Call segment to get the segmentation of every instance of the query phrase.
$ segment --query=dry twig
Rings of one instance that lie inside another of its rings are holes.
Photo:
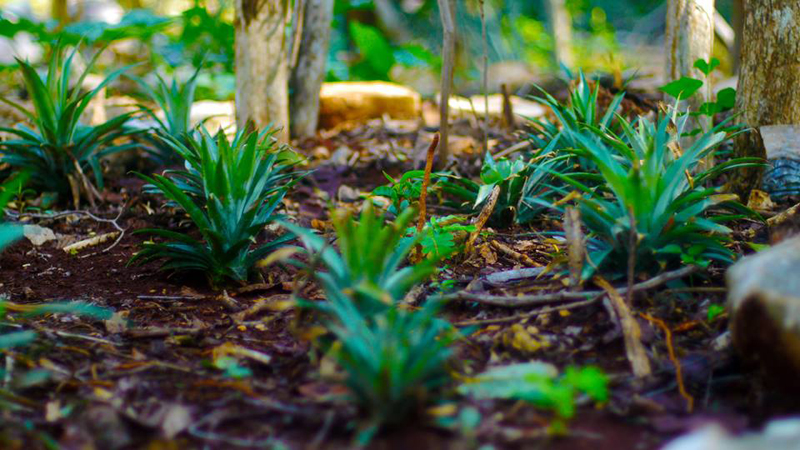
[[[639,379],[649,377],[652,372],[649,361],[644,347],[641,341],[641,329],[632,314],[628,306],[620,294],[613,286],[600,276],[595,276],[594,283],[603,288],[606,292],[620,323],[624,338],[626,355],[631,365],[634,375]],[[632,292],[631,287],[628,291]]]
[[[458,322],[453,325],[459,327],[474,326],[481,326],[514,322],[530,318],[543,314],[547,314],[560,311],[576,309],[581,307],[590,305],[596,303],[602,296],[595,296],[593,298],[564,305],[550,307],[546,307],[533,311],[507,317],[479,320],[473,320]]]
[[[427,152],[423,182],[421,188],[419,202],[419,214],[417,226],[417,236],[421,233],[425,226],[427,210],[427,191],[429,186],[435,151],[439,142],[440,142],[439,134],[435,134]],[[415,260],[422,257],[421,246],[417,244]]]
[[[499,185],[494,187],[486,202],[484,207],[478,217],[475,224],[475,229],[468,238],[465,248],[465,253],[472,254],[474,247],[474,243],[488,220],[491,216],[493,212],[499,196],[501,189]]]
[[[513,308],[575,300],[585,300],[606,293],[602,291],[591,291],[573,292],[564,290],[547,294],[516,296],[501,296],[467,292],[463,291],[441,296],[442,300],[452,300],[471,301],[500,307]],[[646,281],[633,285],[632,290],[638,292],[649,290],[662,285],[671,280],[682,278],[696,271],[697,266],[687,266],[677,270],[663,273]],[[617,290],[621,295],[627,293],[628,287],[617,288]]]
[[[541,267],[541,264],[537,263],[527,255],[521,253],[516,251],[504,244],[493,239],[490,243],[491,246],[500,252],[511,258],[524,264],[528,267]]]

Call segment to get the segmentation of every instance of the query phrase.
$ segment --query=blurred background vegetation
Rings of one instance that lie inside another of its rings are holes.
[[[0,0],[0,76],[5,80],[14,76],[15,55],[36,62],[46,59],[47,45],[59,39],[68,43],[82,42],[98,47],[109,44],[112,56],[100,62],[100,66],[134,62],[141,63],[134,71],[143,76],[152,75],[154,68],[161,72],[190,74],[200,64],[212,69],[202,71],[198,84],[198,99],[227,100],[234,97],[234,13],[232,0],[119,0]],[[438,86],[442,34],[436,0],[336,0],[327,76],[328,80],[391,80],[412,86],[426,96],[434,95]],[[662,43],[666,0],[565,0],[572,27],[571,45],[575,67],[588,71],[641,76],[658,72],[663,64]],[[559,75],[562,71],[554,56],[554,39],[545,0],[485,0],[489,50],[489,89],[497,92],[500,81],[514,87]],[[483,51],[479,0],[457,0],[458,35],[456,91],[464,94],[478,92]],[[723,0],[716,3],[723,16],[731,22],[732,0]],[[720,60],[728,62],[724,45],[717,45]],[[3,86],[19,85],[7,82]]]

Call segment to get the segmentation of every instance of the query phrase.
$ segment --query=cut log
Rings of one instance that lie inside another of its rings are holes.
[[[335,82],[331,83],[323,83],[320,95],[320,111],[319,120],[321,128],[332,128],[344,122],[356,121],[361,122],[385,116],[395,119],[415,119],[421,116],[421,99],[418,93],[407,87],[387,82]]]

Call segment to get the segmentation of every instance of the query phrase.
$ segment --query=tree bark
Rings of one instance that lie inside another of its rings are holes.
[[[558,64],[566,66],[568,68],[573,68],[575,63],[572,48],[572,17],[567,9],[565,0],[548,0],[548,11],[554,40],[555,52],[555,57]]]
[[[65,26],[70,22],[70,19],[68,11],[67,0],[52,0],[51,7],[51,15],[54,20],[58,23],[58,28],[59,30]]]
[[[765,125],[800,124],[800,3],[796,0],[746,0],[744,4],[744,21],[741,51],[741,60],[736,109],[742,120],[752,131],[736,136],[735,153],[737,157],[752,156],[766,158],[766,151],[758,128]],[[731,189],[746,200],[750,190],[759,185],[763,170],[759,168],[741,169],[731,180]]]
[[[278,139],[288,142],[289,109],[288,104],[288,65],[287,44],[285,29],[288,7],[288,0],[236,0],[235,7],[236,11],[235,26],[236,111],[237,125],[241,129],[251,122],[260,129],[271,125],[282,129],[277,135]]]
[[[733,0],[733,7],[731,21],[731,25],[734,30],[735,36],[735,43],[732,52],[734,74],[738,73],[741,57],[741,46],[743,34],[744,14],[744,0]]]
[[[291,131],[293,136],[300,138],[314,136],[318,124],[320,89],[325,76],[334,4],[334,0],[306,0],[304,6],[305,10],[302,15],[303,25],[297,64],[291,75],[290,84],[292,91],[290,107],[291,117]]]
[[[449,146],[448,142],[449,130],[449,99],[452,87],[455,63],[455,23],[454,19],[455,5],[454,0],[438,0],[441,20],[443,27],[443,62],[441,72],[440,124],[439,158],[437,168],[443,168],[447,163],[449,156]]]
[[[667,58],[666,65],[666,82],[679,79],[683,76],[704,80],[705,76],[702,72],[694,68],[694,64],[699,58],[709,62],[713,51],[715,0],[668,0],[665,41]],[[711,95],[711,86],[707,84],[686,102],[680,102],[679,108],[689,108],[696,111]],[[713,124],[711,118],[703,116],[696,118],[691,118],[687,121],[685,131],[688,132],[699,127],[705,131],[709,130]],[[696,137],[687,137],[680,140],[683,146],[688,147],[695,141]],[[710,167],[714,164],[713,155],[709,155],[704,161],[704,165],[699,167]]]
[[[697,59],[709,60],[712,54],[714,38],[714,13],[715,9],[714,0],[668,0],[667,13],[667,23],[665,40],[667,59],[667,80],[671,81],[686,76],[703,79],[704,75],[692,67]]]

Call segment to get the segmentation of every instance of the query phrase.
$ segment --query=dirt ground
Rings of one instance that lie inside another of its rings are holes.
[[[299,276],[295,269],[275,265],[261,270],[261,278],[250,285],[212,292],[204,277],[159,273],[157,263],[130,267],[125,264],[147,236],[132,233],[146,227],[188,228],[182,217],[154,198],[140,195],[141,182],[127,176],[112,181],[106,203],[94,212],[99,218],[114,219],[125,232],[121,239],[68,255],[52,242],[36,247],[24,240],[0,254],[0,290],[13,303],[32,304],[58,300],[81,300],[111,309],[115,315],[107,321],[60,315],[17,319],[41,333],[35,347],[24,352],[8,352],[5,360],[20,372],[33,368],[48,368],[53,378],[40,386],[2,391],[15,407],[3,411],[0,447],[11,449],[49,448],[54,441],[66,449],[179,448],[349,448],[356,411],[340,398],[345,388],[320,375],[320,357],[294,328],[295,310],[289,299]],[[671,438],[711,421],[721,423],[733,432],[753,427],[786,410],[749,369],[742,367],[730,349],[714,350],[713,342],[727,329],[725,316],[707,321],[708,306],[724,304],[722,270],[713,268],[705,275],[692,277],[691,288],[668,285],[636,294],[636,311],[661,320],[671,331],[671,338],[693,406],[679,392],[664,332],[651,320],[638,316],[655,374],[647,383],[636,382],[628,366],[621,333],[600,301],[576,309],[517,317],[528,310],[492,307],[454,300],[443,313],[457,326],[471,325],[476,331],[457,344],[457,370],[465,374],[479,373],[486,365],[541,360],[561,367],[594,365],[604,369],[611,379],[611,400],[604,405],[581,404],[564,437],[547,435],[548,414],[527,404],[504,401],[474,401],[453,395],[408,426],[381,433],[369,447],[377,449],[436,448],[477,448],[486,443],[499,448],[542,448],[564,450],[656,449]],[[326,221],[329,202],[357,209],[358,195],[385,183],[382,170],[396,175],[422,164],[414,150],[421,135],[384,128],[342,134],[299,145],[303,152],[328,158],[344,145],[349,149],[348,164],[323,163],[293,191],[285,203],[289,216],[304,226],[318,227]],[[520,261],[490,245],[492,239],[546,266],[553,254],[552,245],[536,232],[557,227],[544,222],[527,229],[502,229],[479,243],[476,255],[453,259],[439,277],[456,281],[457,290],[492,273],[521,267]],[[80,238],[116,230],[112,224],[77,213],[52,219],[32,218],[28,221],[50,228],[57,233]],[[242,360],[253,376],[236,380],[211,364],[215,350],[232,347],[249,349],[269,357],[269,361]],[[440,424],[466,406],[476,409],[483,418],[478,429],[457,431]],[[505,294],[558,289],[556,284],[530,281],[495,289]],[[480,157],[466,152],[459,170],[475,173]],[[400,148],[410,156],[406,161],[386,156]],[[537,340],[539,346],[520,345],[520,338]],[[318,294],[310,284],[303,293],[312,298]]]

